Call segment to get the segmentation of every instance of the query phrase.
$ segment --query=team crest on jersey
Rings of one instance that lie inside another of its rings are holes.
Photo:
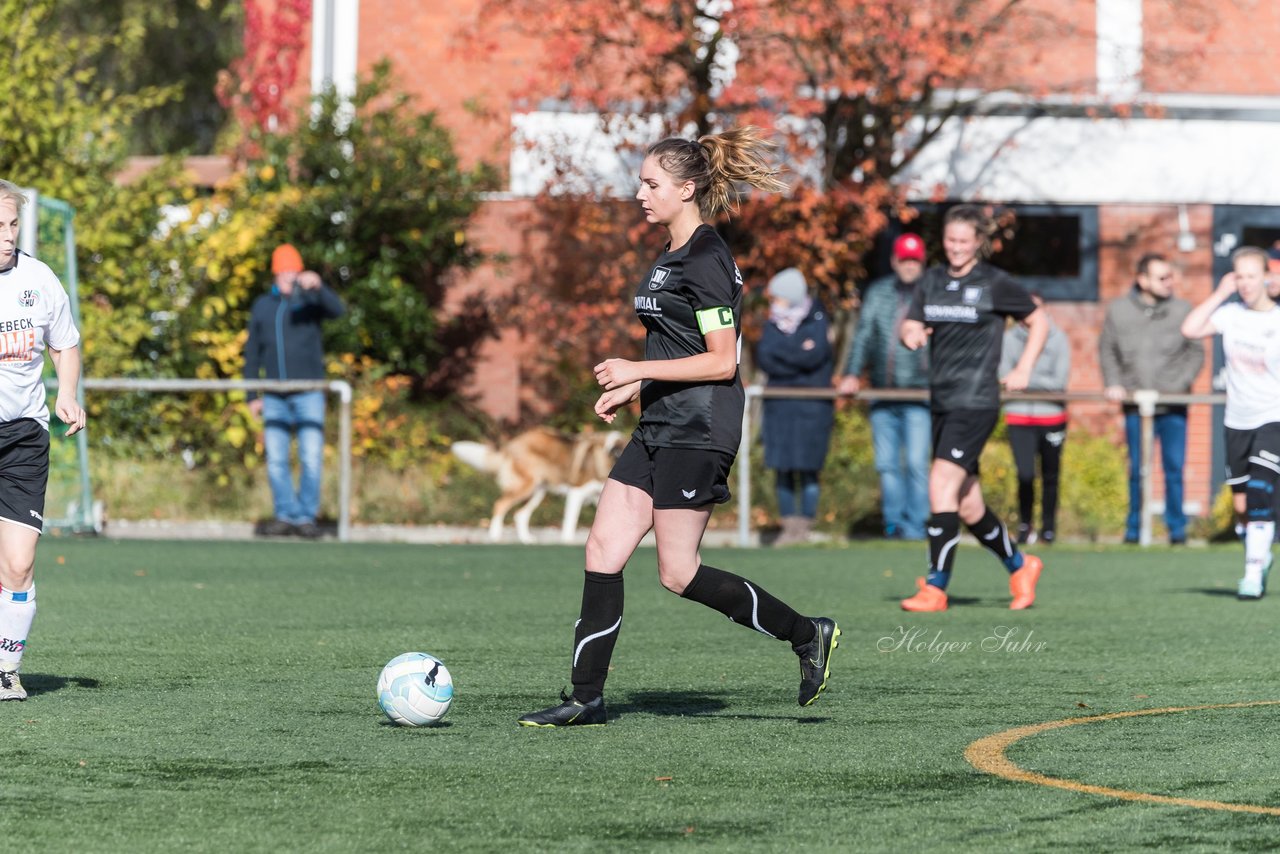
[[[975,305],[980,301],[983,290],[981,286],[967,286],[964,290],[962,297],[963,302],[968,305]]]
[[[19,305],[30,308],[35,306],[39,298],[39,292],[36,290],[24,290],[22,294],[18,299]]]
[[[670,269],[660,266],[654,268],[649,284],[650,290],[657,290],[663,287],[667,281],[671,273]]]

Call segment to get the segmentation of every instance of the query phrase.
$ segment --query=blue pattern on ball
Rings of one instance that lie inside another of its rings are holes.
[[[383,712],[398,725],[421,726],[435,723],[447,712],[454,694],[449,671],[440,660],[428,654],[410,651],[395,657],[384,668],[379,680],[378,703]]]

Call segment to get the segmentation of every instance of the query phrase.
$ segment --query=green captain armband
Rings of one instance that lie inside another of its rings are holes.
[[[734,328],[734,320],[732,310],[728,307],[714,307],[697,311],[696,315],[699,331],[704,335],[718,330]]]

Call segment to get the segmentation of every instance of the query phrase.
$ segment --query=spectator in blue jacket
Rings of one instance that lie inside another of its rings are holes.
[[[288,243],[275,248],[272,257],[273,284],[269,292],[257,298],[252,306],[244,358],[244,379],[313,380],[326,378],[321,330],[322,321],[345,314],[343,301],[322,282],[318,273],[305,269],[299,251]],[[259,530],[265,535],[279,536],[296,534],[313,539],[322,535],[316,521],[319,509],[324,440],[326,392],[318,390],[285,394],[248,394],[251,413],[263,419],[268,478],[273,497],[273,519]],[[297,435],[300,476],[295,488],[291,462],[291,444]]]
[[[819,474],[825,463],[834,419],[833,399],[765,398],[762,425],[766,467],[775,471],[778,507],[784,527],[775,546],[807,541],[816,517],[820,495]],[[774,276],[766,287],[770,303],[769,319],[757,348],[757,364],[768,375],[768,387],[831,388],[834,354],[830,345],[828,317],[821,304],[810,296],[803,273],[790,267]]]
[[[837,391],[848,396],[862,390],[862,375],[867,372],[871,389],[927,390],[929,386],[928,347],[913,352],[900,341],[899,328],[909,307],[916,282],[924,272],[925,246],[921,236],[905,232],[894,241],[891,259],[893,274],[874,281],[865,289],[855,334]],[[931,413],[927,397],[917,401],[893,400],[872,401],[869,408],[875,462],[881,485],[881,506],[886,537],[923,541],[929,509],[928,481],[932,455]]]

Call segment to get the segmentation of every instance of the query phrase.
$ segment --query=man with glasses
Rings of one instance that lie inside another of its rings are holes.
[[[1123,403],[1129,458],[1129,508],[1125,533],[1125,543],[1138,543],[1142,508],[1141,459],[1141,420],[1137,408],[1128,398],[1134,390],[1149,389],[1164,393],[1187,393],[1203,365],[1205,352],[1200,342],[1187,339],[1181,333],[1182,322],[1191,309],[1190,303],[1172,295],[1176,272],[1167,259],[1158,253],[1146,253],[1138,262],[1135,286],[1126,294],[1109,304],[1100,341],[1100,362],[1107,399]],[[1165,479],[1165,521],[1171,545],[1185,544],[1187,520],[1183,508],[1183,468],[1186,454],[1187,410],[1186,405],[1161,405],[1156,408],[1154,425]]]

